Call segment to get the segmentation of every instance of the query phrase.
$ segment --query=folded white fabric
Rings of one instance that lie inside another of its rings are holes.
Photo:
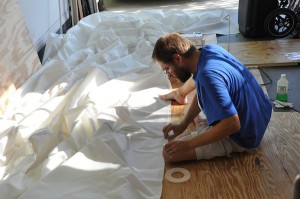
[[[64,35],[52,35],[47,43],[43,67],[38,71],[20,88],[12,99],[0,123],[6,125],[0,125],[0,190],[2,198],[44,198],[111,198],[146,199],[160,198],[164,167],[164,162],[161,154],[164,141],[161,129],[170,119],[170,103],[156,98],[160,94],[167,93],[171,87],[168,79],[151,59],[153,45],[160,36],[168,32],[176,31],[185,32],[227,32],[228,23],[222,20],[226,14],[223,10],[208,10],[197,13],[188,13],[181,11],[146,10],[134,13],[101,12],[86,17]]]

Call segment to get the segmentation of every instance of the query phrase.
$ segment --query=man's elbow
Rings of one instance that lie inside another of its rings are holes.
[[[229,135],[233,133],[235,133],[239,131],[241,127],[239,117],[238,115],[234,115],[226,119],[224,120],[226,121],[224,121],[227,127],[227,131]]]
[[[235,133],[236,132],[240,131],[241,127],[239,117],[238,115],[234,115],[233,117],[232,115],[231,121],[231,125],[230,125],[232,129],[231,128],[231,132]]]

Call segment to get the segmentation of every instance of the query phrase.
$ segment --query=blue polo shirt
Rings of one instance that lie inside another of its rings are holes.
[[[229,136],[240,145],[247,148],[255,148],[260,144],[271,117],[272,109],[272,105],[267,95],[263,92],[262,88],[250,71],[238,60],[224,49],[216,45],[207,45],[203,47],[198,62],[197,72],[193,76],[196,86],[199,105],[206,116],[209,125],[214,125],[219,121],[234,115],[237,114],[239,115],[241,130]]]

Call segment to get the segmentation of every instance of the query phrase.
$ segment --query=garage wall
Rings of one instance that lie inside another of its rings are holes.
[[[43,47],[46,42],[49,33],[56,32],[60,30],[60,25],[65,23],[69,17],[69,11],[68,0],[19,0],[20,5],[24,16],[25,21],[29,31],[29,34],[31,38],[36,51],[39,51]],[[59,4],[60,6],[61,9],[59,9]],[[61,18],[61,23],[59,22]]]

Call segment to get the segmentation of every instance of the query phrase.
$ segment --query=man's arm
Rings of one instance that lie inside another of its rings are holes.
[[[164,153],[169,154],[172,158],[172,155],[179,153],[186,153],[186,152],[196,148],[199,147],[219,141],[224,138],[236,132],[240,129],[240,123],[238,115],[233,115],[233,116],[226,118],[222,120],[214,126],[206,131],[188,140],[175,140],[168,143],[164,146]]]
[[[179,123],[181,124],[173,124],[171,123],[165,126],[164,126],[162,130],[166,139],[172,139],[177,136],[183,133],[184,131],[188,126],[200,112],[201,110],[199,106],[198,105],[197,95],[195,94],[193,98],[192,102],[185,116],[181,122]],[[174,134],[175,135],[168,135],[169,132],[173,130]]]
[[[197,93],[195,93],[190,106],[189,107],[187,112],[186,113],[186,114],[181,122],[181,125],[183,125],[187,127],[199,114],[201,111],[201,110],[198,103]]]

